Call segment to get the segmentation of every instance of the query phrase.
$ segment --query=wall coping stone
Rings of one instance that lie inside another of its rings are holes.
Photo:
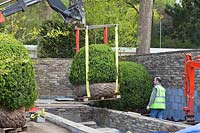
[[[167,52],[157,53],[152,53],[140,55],[129,55],[132,56],[143,56],[156,55],[170,54],[183,53],[183,52],[186,53],[195,52],[199,52],[200,50],[200,49],[193,49],[195,50],[190,50],[176,51]]]
[[[98,130],[82,125],[84,124],[74,122],[63,118],[59,116],[46,112],[46,118],[47,120],[60,126],[68,129],[74,133],[105,133],[101,131],[99,131]]]

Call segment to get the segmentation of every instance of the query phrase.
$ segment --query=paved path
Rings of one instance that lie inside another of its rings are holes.
[[[58,126],[47,121],[44,123],[37,123],[32,121],[28,121],[27,123],[28,129],[28,133],[72,133],[70,132],[66,129]],[[27,132],[22,132],[25,133]]]

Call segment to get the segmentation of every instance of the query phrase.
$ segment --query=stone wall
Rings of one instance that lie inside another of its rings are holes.
[[[183,81],[184,65],[184,61],[185,57],[184,54],[186,53],[190,53],[194,56],[193,57],[194,60],[195,56],[200,55],[200,50],[192,50],[188,51],[182,51],[174,52],[158,53],[150,54],[135,56],[130,56],[126,58],[126,60],[133,61],[135,61],[141,64],[146,67],[152,77],[156,76],[160,76],[161,77],[163,82],[161,83],[166,87],[174,87],[176,88],[183,87]],[[195,85],[196,89],[200,89],[200,83],[199,85],[200,79],[200,71],[197,70],[196,73]]]
[[[77,106],[73,106],[69,107],[71,106],[64,107],[66,106],[54,108],[50,107],[51,108],[45,107],[45,109],[46,111],[53,114],[57,115],[69,120],[79,123],[84,122],[91,121],[93,120],[92,111],[93,113],[93,108],[91,108],[88,106],[86,106],[82,105],[78,106],[77,103],[74,103],[74,105],[77,105]]]
[[[109,126],[107,127],[115,128],[123,132],[124,133],[128,131],[130,131],[133,133],[149,133],[157,131],[161,131],[174,132],[185,128],[190,126],[182,123],[178,123],[170,121],[164,120],[159,120],[157,119],[144,116],[141,115],[133,112],[125,112],[113,110],[103,109],[96,109],[98,108],[94,109],[93,116],[94,121],[97,122],[98,125],[104,127]]]
[[[70,83],[68,79],[70,66],[72,61],[72,59],[63,59],[51,58],[47,59],[39,58],[34,60],[35,62],[36,79],[38,84],[39,94],[42,95],[63,95],[72,96],[74,95],[73,91],[73,87]],[[184,57],[184,53],[187,53],[186,52],[185,50],[183,54],[183,52],[174,52],[162,53],[150,54],[138,56],[130,56],[126,58],[126,60],[131,61],[135,61],[145,66],[149,72],[152,77],[157,76],[161,76],[163,81],[163,86],[167,88],[183,88],[183,73]],[[196,90],[200,90],[200,71],[196,69],[195,82],[195,88]],[[195,50],[191,51],[186,51],[191,53],[192,53],[193,57],[197,56],[195,55],[200,55],[200,51],[198,50]]]
[[[182,123],[173,122],[165,120],[160,120],[140,115],[140,114],[132,112],[126,112],[107,109],[98,108],[87,106],[76,106],[78,107],[73,107],[53,108],[46,108],[46,111],[62,117],[69,120],[80,123],[89,122],[96,122],[97,125],[92,127],[95,128],[114,128],[119,130],[123,133],[129,131],[133,133],[149,133],[157,131],[165,131],[174,132],[185,128],[190,126]]]
[[[70,66],[72,61],[71,59],[67,59],[47,58],[39,58],[34,60],[35,68],[35,73],[37,84],[39,94],[41,98],[52,98],[60,96],[64,96],[73,97],[74,95],[74,89],[70,82],[69,81],[68,77],[69,75]]]

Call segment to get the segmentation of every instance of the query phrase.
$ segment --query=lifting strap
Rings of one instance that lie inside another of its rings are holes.
[[[87,97],[90,98],[91,98],[91,96],[89,84],[89,80],[88,76],[89,72],[89,36],[88,34],[89,26],[86,26],[85,31],[85,56],[86,62],[85,60],[86,66],[86,87]],[[119,70],[118,65],[119,67],[118,62],[119,64],[118,59],[118,24],[113,25],[115,26],[115,52],[116,60],[115,58],[116,64],[117,73],[116,78],[116,83],[115,94],[118,94],[119,92],[118,77],[118,68]],[[97,27],[99,26],[90,26],[91,28]]]

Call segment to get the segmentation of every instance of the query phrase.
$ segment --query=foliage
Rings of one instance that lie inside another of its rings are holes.
[[[117,0],[102,1],[98,1],[84,0],[84,4],[86,15],[87,25],[115,24],[115,23],[119,24],[119,42],[120,46],[129,46],[133,47],[136,46],[137,38],[136,40],[137,28],[137,19],[138,15],[136,11],[132,7],[128,5],[124,2],[126,0],[122,0],[116,1]],[[20,12],[7,18],[6,23],[1,27],[1,32],[6,33],[12,33],[17,39],[21,41],[25,44],[30,44],[35,45],[39,43],[40,38],[38,36],[40,28],[39,26],[46,20],[57,20],[63,23],[63,20],[58,13],[50,9],[48,4],[44,1],[33,6],[31,6],[24,12]],[[103,43],[103,30],[91,30],[90,38],[90,42],[94,44]],[[109,42],[110,46],[114,46],[114,28],[109,28]],[[67,8],[69,4],[68,1],[62,0]],[[138,8],[138,4],[134,7]],[[133,4],[136,4],[134,0]]]
[[[161,15],[157,9],[153,9],[153,22],[154,24],[158,24],[161,20],[162,18],[163,20],[163,15]]]
[[[121,98],[116,100],[117,101],[102,101],[96,104],[98,106],[105,107],[122,110],[129,110],[144,109],[148,103],[149,98],[151,93],[151,79],[149,74],[145,68],[141,65],[133,62],[128,62],[124,61],[119,63],[119,76],[120,92]]]
[[[162,40],[161,44],[162,46],[160,47],[167,48],[195,48],[198,47],[189,40],[185,40],[171,39],[170,37],[164,36],[163,35],[161,42]],[[153,38],[151,43],[153,48],[159,48],[160,46],[160,39],[158,36],[157,38],[155,37]]]
[[[89,46],[89,72],[88,77],[89,75],[89,81],[91,84],[94,83],[101,83],[114,82],[116,79],[116,73],[115,58],[114,53],[110,47],[101,44],[95,45],[94,44]],[[71,68],[69,79],[72,84],[74,85],[78,85],[85,84],[85,68],[85,47],[82,47],[79,52],[74,58],[72,63]]]
[[[15,39],[13,35],[9,34],[4,34],[0,33],[0,43],[3,44],[22,44],[17,40]]]
[[[49,21],[44,22],[41,26],[39,34],[40,42],[39,47],[39,51],[38,56],[41,57],[47,57],[58,58],[73,57],[75,53],[75,49],[72,48],[75,48],[75,34],[72,25],[67,25],[62,22],[58,21],[53,21],[47,20]]]
[[[1,107],[8,109],[14,110],[24,106],[27,108],[31,107],[34,103],[37,97],[36,86],[32,61],[31,61],[27,51],[21,43],[14,39],[9,35],[0,34],[0,69],[0,101]]]
[[[200,6],[200,1],[198,0],[183,0],[181,4],[175,4],[175,6],[174,7],[170,6],[167,6],[166,11],[172,18],[173,22],[173,30],[170,35],[172,39],[173,38],[176,38],[180,40],[189,40],[193,43],[199,46],[200,30],[200,20],[199,16]]]
[[[117,0],[101,1],[97,1],[85,0],[85,7],[87,24],[90,25],[94,25],[113,24],[119,24],[119,45],[122,46],[126,46],[135,47],[136,45],[137,39],[136,35],[137,33],[137,29],[138,15],[136,11],[125,3],[124,0],[120,0],[116,1]],[[93,39],[98,37],[96,44],[101,43],[102,43],[103,38],[102,33],[102,31],[97,30],[96,34],[94,29],[93,34],[97,37],[90,35],[91,39],[91,43],[95,43],[95,39]],[[114,28],[109,28],[109,42],[110,46],[114,46],[114,36],[115,38],[114,32]]]
[[[9,16],[6,18],[6,22],[2,25],[1,32],[5,33],[12,34],[16,37],[15,38],[23,42],[24,44],[29,45],[37,45],[37,37],[39,30],[39,26],[46,18],[46,16],[50,16],[46,13],[44,16],[43,13],[47,11],[48,11],[48,9],[44,9],[42,8],[46,8],[44,2],[42,2],[40,3],[35,5],[28,8],[29,9],[25,11],[27,12],[19,12],[11,16]]]
[[[160,10],[164,10],[166,6],[166,5],[170,5],[173,6],[175,2],[175,0],[154,0],[154,8]]]

